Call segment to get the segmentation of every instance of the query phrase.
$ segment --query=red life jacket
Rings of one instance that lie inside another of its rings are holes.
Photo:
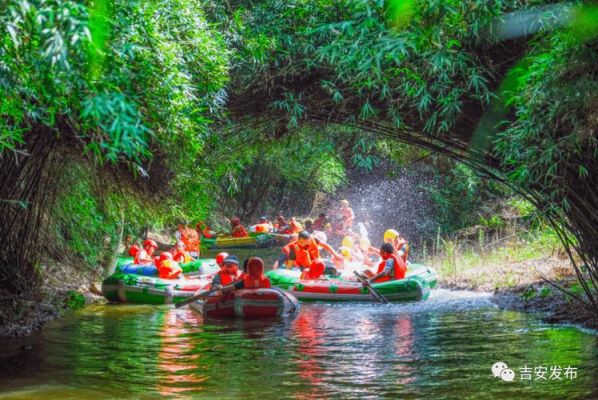
[[[176,261],[170,260],[165,260],[160,263],[158,270],[158,274],[161,279],[176,279],[182,272],[182,270]]]
[[[242,278],[243,280],[243,286],[245,289],[260,288],[270,288],[271,286],[270,280],[264,275],[262,275],[259,277],[255,277],[251,275],[247,274],[243,274]]]
[[[220,284],[223,285],[227,285],[233,282],[233,276],[221,270],[217,273],[220,277]]]
[[[232,230],[231,235],[232,237],[241,238],[247,237],[249,236],[247,232],[243,226],[239,225],[236,225]]]
[[[404,279],[406,272],[407,268],[405,262],[395,254],[390,254],[387,259],[383,259],[381,263],[380,263],[378,267],[377,274],[383,271],[385,267],[386,261],[389,259],[393,259],[394,263],[394,273],[390,276],[384,276],[376,279],[376,283],[384,282],[386,281]]]

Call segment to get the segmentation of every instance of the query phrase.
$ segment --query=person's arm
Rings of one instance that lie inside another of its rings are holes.
[[[390,259],[388,259],[385,264],[385,268],[379,273],[368,279],[368,283],[373,283],[378,279],[385,276],[390,276],[394,267],[394,260]]]
[[[239,290],[244,288],[244,281],[241,279],[239,279],[226,286],[225,285],[222,289],[222,294],[227,293],[232,291]]]
[[[318,245],[322,247],[323,249],[327,251],[332,255],[337,258],[342,258],[342,256],[337,253],[331,246],[326,243],[317,241]]]

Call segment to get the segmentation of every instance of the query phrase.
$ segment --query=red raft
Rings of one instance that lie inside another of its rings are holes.
[[[204,317],[213,318],[243,318],[247,319],[272,318],[295,313],[300,308],[297,299],[291,295],[278,289],[242,289],[237,291],[208,297],[206,300],[192,303],[191,307],[195,310],[201,313]]]

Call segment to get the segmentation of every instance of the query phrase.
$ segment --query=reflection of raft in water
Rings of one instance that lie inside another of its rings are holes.
[[[297,300],[292,296],[288,295],[277,289],[242,289],[234,292],[207,297],[204,301],[198,301],[191,304],[192,308],[200,313],[205,317],[212,318],[232,318],[234,317],[247,319],[274,318],[295,313],[299,307]]]
[[[219,236],[216,238],[203,238],[201,243],[202,247],[210,249],[242,248],[265,248],[286,243],[290,236],[288,235],[283,235],[264,233],[249,233],[250,237],[240,238],[225,236]]]
[[[179,302],[193,295],[195,291],[206,288],[210,283],[210,279],[206,277],[197,279],[177,280],[160,279],[157,275],[157,269],[152,265],[139,265],[127,264],[125,260],[117,264],[117,271],[102,282],[102,293],[109,301],[118,302],[126,302],[144,304],[171,304]],[[214,273],[219,269],[214,259],[200,259],[181,265],[184,274],[198,274],[203,276]]]
[[[280,269],[271,271],[266,274],[273,285],[287,290],[300,300],[307,301],[375,301],[367,289],[362,286],[359,282],[347,279],[331,278],[312,280],[301,280],[299,271],[284,270]],[[405,279],[389,281],[372,285],[376,290],[391,302],[416,301],[427,299],[431,289],[436,285],[437,273],[431,268],[416,264],[410,264],[407,275]]]

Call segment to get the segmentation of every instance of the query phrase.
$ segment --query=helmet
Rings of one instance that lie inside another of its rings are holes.
[[[350,261],[352,257],[351,256],[351,252],[350,248],[343,246],[342,245],[339,249],[340,252],[344,258],[348,261]]]
[[[262,259],[258,257],[251,257],[248,262],[247,267],[247,272],[251,277],[255,277],[258,278],[262,276],[264,271],[264,263]]]
[[[229,255],[224,259],[223,264],[232,264],[237,266],[239,265],[239,261],[237,257],[233,255]]]
[[[216,255],[216,261],[217,265],[222,266],[224,262],[224,260],[228,257],[228,253],[224,252],[221,252]]]
[[[397,231],[393,229],[389,229],[384,232],[384,242],[392,241],[396,239],[399,235],[398,231]]]
[[[350,236],[345,236],[342,240],[341,244],[343,247],[352,248],[354,244],[354,241],[352,237]]]
[[[344,199],[346,200],[341,200],[340,202],[341,206],[347,206],[348,208],[349,204],[348,200]]]
[[[156,248],[158,247],[157,243],[154,240],[148,239],[144,241],[143,244],[144,247],[152,247]]]

